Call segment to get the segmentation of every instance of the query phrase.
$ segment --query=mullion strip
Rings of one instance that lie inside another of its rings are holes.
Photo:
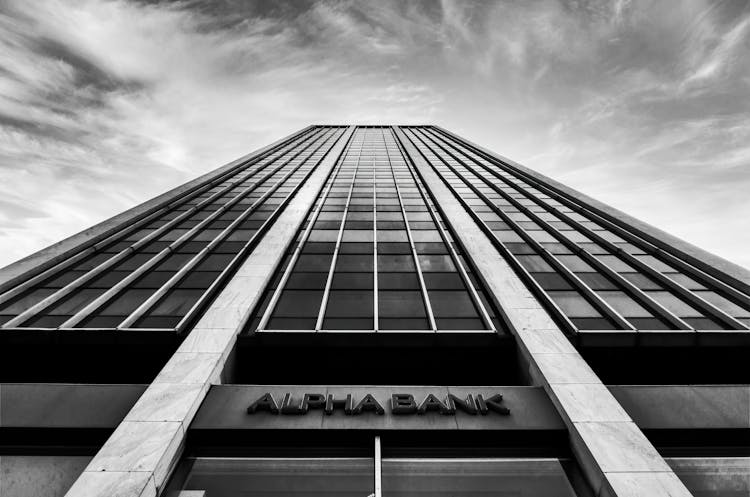
[[[203,259],[207,253],[231,233],[237,225],[242,222],[261,205],[316,152],[332,139],[333,134],[326,132],[316,148],[304,159],[294,166],[277,181],[269,187],[265,183],[272,181],[274,175],[281,171],[306,150],[319,142],[314,142],[297,153],[285,163],[277,167],[271,172],[266,174],[263,179],[249,186],[242,192],[178,239],[147,263],[148,267],[138,268],[117,284],[95,299],[59,327],[68,328],[74,327],[84,319],[110,300],[149,269],[198,233],[208,224],[230,209],[231,207],[257,189],[268,188],[262,195],[227,227],[215,237],[204,248],[177,271],[173,276],[134,311],[120,326],[125,328],[131,324],[147,310],[175,284]],[[158,260],[152,263],[154,259]]]
[[[378,278],[378,273],[377,216],[377,168],[374,150],[373,153],[372,165],[373,175],[373,260],[373,311],[374,321],[373,328],[375,332],[379,332],[379,298],[378,293],[379,289]],[[367,131],[364,136],[368,136]]]
[[[391,160],[390,153],[386,146],[386,151],[391,172],[394,182],[401,212],[404,219],[408,239],[418,278],[423,299],[430,325],[432,331],[437,331],[437,327],[434,315],[424,279],[415,245],[413,239],[408,218],[403,203],[398,180],[395,174]],[[426,199],[424,199],[426,205],[428,205]],[[383,136],[386,136],[383,130]],[[439,226],[439,223],[434,223]],[[385,138],[382,140],[385,142]]]
[[[536,188],[580,214],[602,225],[614,233],[641,249],[648,254],[658,258],[663,257],[669,263],[688,273],[689,276],[706,285],[711,289],[722,292],[745,305],[750,307],[750,297],[728,284],[703,270],[684,261],[678,257],[631,232],[605,216],[590,209],[584,205],[578,204],[576,200],[528,174],[509,165],[479,150],[440,128],[434,128],[438,132],[456,142],[461,144],[479,156],[484,158],[520,180]],[[628,253],[617,247],[617,251]]]
[[[469,277],[445,230],[442,226],[440,220],[432,206],[425,186],[418,178],[415,172],[413,165],[409,164],[409,161],[405,161],[409,172],[424,202],[427,207],[434,224],[436,225],[444,244],[445,244],[465,286],[466,287],[475,306],[480,311],[480,315],[485,324],[486,328],[490,330],[495,330],[495,326],[479,296],[473,283]],[[405,159],[407,155],[402,144],[396,135],[397,144]]]
[[[354,134],[353,133],[336,167],[332,172],[332,176],[322,198],[313,212],[313,214],[286,268],[282,277],[272,295],[270,300],[258,325],[256,331],[261,331],[265,330],[277,303],[286,284],[300,255],[304,245],[308,239],[315,223],[330,192],[341,170],[346,157],[351,147]]]
[[[70,257],[35,276],[26,280],[0,295],[0,305],[8,300],[38,284],[121,238],[136,231],[146,224],[171,211],[175,208],[189,201],[231,177],[248,169],[262,160],[298,140],[313,133],[312,128],[280,144],[275,148],[232,169],[202,185],[197,186],[195,190],[188,192],[133,224],[128,226]],[[209,199],[206,199],[173,220],[161,227],[155,232],[135,242],[131,246],[124,249],[113,257],[119,257],[105,268],[119,261],[132,251],[142,246],[183,220],[195,211],[197,207],[205,205]],[[241,180],[265,167],[265,165],[247,173]],[[105,261],[101,264],[106,264],[110,261]],[[85,283],[89,278],[80,282]],[[82,274],[81,278],[87,276]]]
[[[656,280],[688,302],[696,307],[707,316],[715,318],[732,329],[743,330],[749,329],[746,325],[732,316],[718,308],[660,272],[655,270],[639,259],[618,247],[567,215],[539,200],[540,204],[552,211],[559,217],[567,222],[596,242],[601,244],[616,255],[621,257],[627,262],[652,278]],[[678,317],[673,315],[657,302],[653,301],[647,294],[636,287],[622,277],[617,272],[612,271],[624,285],[643,295],[643,297],[653,302],[655,309],[664,309],[662,315],[676,325],[682,323],[679,327],[688,326],[684,329],[695,329]],[[483,164],[482,167],[523,194],[528,198],[530,194],[517,185],[509,181],[501,175],[497,174]],[[588,254],[584,249],[574,244],[577,251]],[[609,268],[596,259],[597,265],[603,265],[610,272]],[[679,320],[674,321],[668,314]],[[688,272],[692,275],[692,270]]]
[[[381,437],[377,434],[374,438],[374,497],[382,497],[382,458]]]
[[[356,180],[356,176],[361,158],[361,153],[362,147],[360,144],[360,151],[358,159],[354,169],[350,186],[340,225],[329,271],[327,276],[320,307],[315,326],[315,331],[320,331],[322,328],[331,288],[334,273],[345,229],[346,220]]]
[[[520,211],[542,227],[575,254],[579,256],[612,279],[640,304],[642,304],[654,314],[666,320],[678,329],[693,330],[694,328],[645,294],[645,293],[608,266],[592,254],[565,236],[558,230],[527,207],[504,191],[467,163],[443,147],[435,140],[434,143],[447,154],[485,182],[488,186]],[[576,222],[519,187],[515,188],[525,196],[575,227],[580,227]],[[501,175],[492,175],[508,183]],[[597,241],[601,241],[593,237]]]

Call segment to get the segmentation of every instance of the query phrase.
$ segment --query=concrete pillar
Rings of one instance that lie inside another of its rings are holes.
[[[568,428],[572,450],[595,494],[602,497],[689,497],[690,493],[568,340],[563,333],[466,211],[440,177],[421,155],[400,129],[396,133],[443,213],[445,220],[452,225],[458,238],[497,299],[515,334],[522,355],[529,365],[531,379],[545,388]]]
[[[181,455],[187,429],[211,384],[220,382],[219,377],[245,321],[259,299],[275,268],[284,255],[287,246],[293,239],[354,130],[351,126],[342,136],[300,189],[280,216],[197,323],[175,353],[90,463],[66,495],[70,497],[144,497],[157,495]]]

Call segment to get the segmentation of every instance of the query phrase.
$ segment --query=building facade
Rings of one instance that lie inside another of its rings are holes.
[[[0,493],[4,496],[360,496],[750,496],[750,325],[750,273],[437,126],[311,126],[5,268],[0,271]]]

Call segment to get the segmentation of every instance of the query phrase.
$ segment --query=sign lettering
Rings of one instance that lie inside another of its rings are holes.
[[[329,416],[338,410],[347,415],[358,415],[366,413],[385,414],[385,409],[373,395],[367,393],[357,401],[350,393],[343,397],[332,394],[306,393],[301,397],[296,398],[287,391],[279,405],[271,393],[264,393],[247,408],[247,413],[267,412],[272,414],[293,415],[303,415],[311,411],[320,410]],[[436,413],[444,415],[454,415],[458,412],[474,415],[487,415],[491,413],[502,415],[510,415],[510,409],[503,405],[503,394],[496,394],[486,398],[481,394],[467,395],[464,399],[450,393],[444,400],[432,394],[428,394],[420,402],[410,393],[393,393],[388,407],[393,415],[404,415]]]

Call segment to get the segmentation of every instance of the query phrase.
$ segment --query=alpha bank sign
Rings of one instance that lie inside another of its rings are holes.
[[[355,416],[367,413],[382,415],[386,414],[386,408],[394,415],[422,415],[433,412],[445,415],[455,415],[458,411],[471,415],[487,415],[491,413],[506,416],[510,414],[510,409],[503,404],[503,394],[495,394],[485,398],[483,394],[469,394],[464,398],[451,394],[442,399],[431,393],[420,399],[409,393],[393,393],[384,407],[372,394],[366,393],[357,399],[351,394],[337,396],[333,394],[307,393],[296,397],[290,392],[285,393],[279,404],[271,393],[266,392],[246,408],[249,415],[261,412],[284,415],[304,415],[311,411],[321,411],[328,415],[333,414],[338,411],[350,416]]]

